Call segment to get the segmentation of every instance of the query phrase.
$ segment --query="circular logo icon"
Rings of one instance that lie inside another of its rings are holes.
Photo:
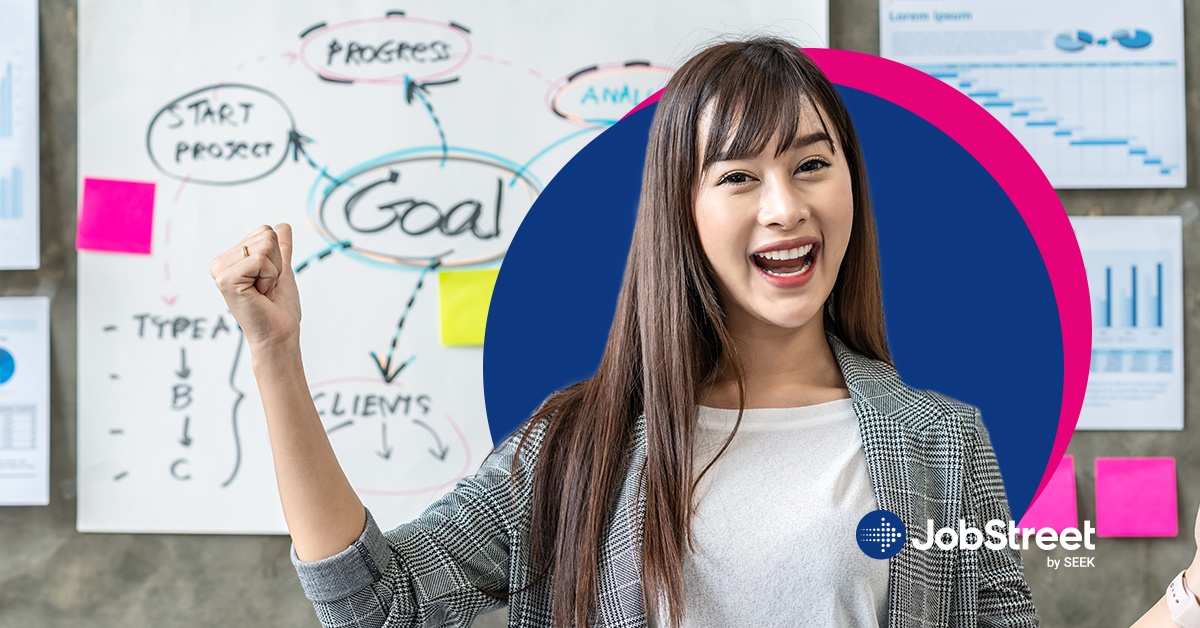
[[[12,377],[15,371],[15,361],[12,354],[0,347],[0,385],[8,382]]]
[[[859,547],[867,556],[877,559],[886,559],[898,554],[903,547],[906,540],[906,528],[898,515],[886,510],[876,510],[864,516],[858,524],[856,537]]]

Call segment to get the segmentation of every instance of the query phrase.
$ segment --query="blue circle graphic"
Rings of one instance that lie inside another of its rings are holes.
[[[4,384],[11,379],[15,371],[15,361],[11,353],[0,347],[0,384]]]
[[[868,556],[875,559],[887,559],[899,553],[906,542],[906,529],[899,516],[887,510],[875,510],[864,516],[860,521],[857,528],[856,539],[861,550]]]
[[[980,408],[994,448],[1014,521],[1023,515],[1046,467],[1057,429],[1063,390],[1063,344],[1057,304],[1043,260],[1021,215],[991,175],[964,149],[929,122],[891,102],[851,88],[838,87],[857,128],[867,166],[870,194],[878,229],[888,337],[897,371],[908,385],[937,391]],[[512,433],[552,392],[591,376],[599,363],[612,321],[634,227],[649,127],[656,107],[651,105],[627,117],[595,138],[551,180],[522,223],[503,262],[489,309],[484,350],[484,385],[489,427],[496,444]]]

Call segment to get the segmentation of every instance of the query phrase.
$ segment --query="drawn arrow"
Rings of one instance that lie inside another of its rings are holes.
[[[449,450],[449,448],[442,443],[440,437],[434,429],[419,419],[413,419],[413,422],[427,430],[434,437],[437,442],[437,446],[436,450],[431,448],[427,450],[435,457],[441,461],[444,461]]]
[[[318,171],[321,176],[327,178],[332,182],[341,185],[342,181],[328,174],[327,168],[320,166],[316,162],[307,152],[303,146],[313,142],[312,138],[305,136],[293,128],[289,133],[288,146],[285,152],[290,152],[294,161],[299,161],[302,155],[305,162]]]
[[[331,245],[311,255],[295,266],[292,272],[299,274],[313,262],[324,260],[336,249],[345,249],[351,247],[351,241],[342,241]]]
[[[311,143],[312,139],[303,135],[293,128],[289,133],[288,146],[287,150],[292,153],[293,161],[298,161],[301,154],[308,156],[304,149],[304,144]]]
[[[188,433],[189,429],[190,421],[190,416],[185,416],[183,428],[183,436],[179,441],[182,446],[187,447],[191,446],[192,440]]]
[[[389,354],[385,360],[379,357],[375,352],[369,353],[375,361],[377,367],[385,382],[389,384],[415,359],[415,355],[409,357],[409,359],[395,365],[393,371],[393,356]]]
[[[419,82],[408,80],[406,86],[406,102],[411,105],[415,96],[417,91],[421,91],[425,95],[430,95],[429,87],[453,84],[459,81],[459,76],[454,78],[432,81]]]
[[[420,100],[433,122],[440,139],[442,156],[440,166],[444,167],[447,158],[448,148],[446,137],[443,129],[430,101],[426,96],[429,92],[424,86],[447,84],[457,82],[457,78],[434,82],[427,82],[423,84],[417,84],[406,76],[405,80],[406,88],[406,98],[411,106],[413,95]]]
[[[381,422],[381,438],[383,447],[381,451],[374,452],[385,460],[389,460],[393,452],[393,448],[388,445],[387,438],[387,426],[385,422]]]
[[[429,272],[437,268],[441,263],[439,259],[433,259],[429,265],[423,269],[399,319],[387,356],[384,358],[375,352],[370,352],[370,356],[378,369],[385,382],[390,384],[408,364],[412,362],[416,355],[412,356],[402,363],[394,363],[394,355],[402,329],[408,314],[414,305],[416,296]]]
[[[182,379],[186,379],[190,376],[191,372],[190,368],[187,366],[186,357],[186,347],[180,347],[181,351],[181,368],[174,373]]]

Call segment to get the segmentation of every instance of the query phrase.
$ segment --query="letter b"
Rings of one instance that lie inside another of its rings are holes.
[[[960,546],[962,549],[975,550],[979,549],[983,543],[983,536],[980,530],[973,527],[966,527],[966,521],[959,519],[959,532]]]
[[[192,387],[188,384],[176,384],[173,388],[172,410],[181,410],[186,408],[192,403]]]

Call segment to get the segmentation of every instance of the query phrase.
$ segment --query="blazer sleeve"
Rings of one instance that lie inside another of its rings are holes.
[[[979,565],[978,625],[982,627],[1039,627],[1039,620],[1028,585],[1025,580],[1020,552],[1007,546],[997,551],[982,547],[975,551]],[[980,530],[988,521],[999,520],[1007,523],[1012,519],[994,450],[979,411],[975,408],[973,436],[967,447],[967,517],[975,520],[975,524]]]
[[[364,533],[349,548],[333,556],[313,562],[301,562],[292,549],[292,559],[306,596],[311,600],[321,625],[330,628],[396,626],[469,626],[477,615],[504,606],[510,586],[510,556],[518,518],[529,501],[516,496],[528,487],[526,467],[518,468],[519,478],[514,484],[511,465],[523,430],[519,430],[488,457],[475,475],[464,479],[414,520],[384,534],[368,511]]]

